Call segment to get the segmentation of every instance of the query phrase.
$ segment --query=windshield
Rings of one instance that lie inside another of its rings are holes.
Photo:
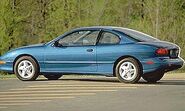
[[[151,36],[141,32],[135,30],[124,28],[116,28],[116,30],[120,31],[134,39],[140,42],[153,41],[157,41],[159,40]]]

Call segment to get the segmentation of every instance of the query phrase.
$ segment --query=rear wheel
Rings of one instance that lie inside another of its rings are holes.
[[[116,66],[115,73],[117,77],[120,82],[130,83],[134,83],[138,82],[141,76],[141,74],[142,72],[138,62],[134,59],[132,58],[124,58],[126,59],[122,59],[121,62],[120,60]]]
[[[14,68],[14,73],[16,74],[17,78],[23,81],[27,81],[36,80],[39,75],[39,68],[36,62],[32,57],[28,56],[22,56],[24,57],[20,57],[15,63]]]
[[[155,72],[157,73],[152,73],[144,74],[142,77],[143,79],[150,83],[155,83],[161,79],[164,75],[164,72]]]
[[[49,80],[57,80],[61,77],[63,76],[59,74],[48,74],[46,75],[42,75]]]

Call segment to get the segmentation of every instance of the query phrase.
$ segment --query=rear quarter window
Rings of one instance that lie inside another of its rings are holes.
[[[114,44],[118,44],[120,42],[120,38],[116,35],[112,33],[108,32],[103,32],[101,35],[100,39],[98,44],[104,45],[108,45],[111,44],[109,45]]]

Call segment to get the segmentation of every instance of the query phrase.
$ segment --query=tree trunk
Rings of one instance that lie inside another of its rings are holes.
[[[11,24],[11,26],[8,30],[7,28],[8,32],[8,36],[10,37],[10,43],[8,44],[10,44],[8,48],[10,51],[11,47],[12,49],[14,45],[13,41],[14,43],[14,36],[13,38],[14,29],[15,19],[14,18],[16,7],[16,0],[12,0],[12,4],[10,0],[9,2],[10,2],[11,9],[13,14],[13,20]]]

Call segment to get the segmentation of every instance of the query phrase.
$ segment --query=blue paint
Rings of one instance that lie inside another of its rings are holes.
[[[90,74],[98,74],[102,75],[113,76],[113,70],[115,63],[120,57],[127,56],[132,57],[136,59],[140,62],[144,74],[158,70],[163,70],[170,71],[171,65],[172,66],[178,66],[175,68],[171,69],[172,70],[182,67],[183,63],[183,59],[179,57],[175,58],[171,58],[167,56],[161,57],[156,55],[155,52],[157,49],[161,47],[169,49],[178,49],[180,50],[178,46],[174,44],[158,40],[154,41],[139,41],[134,39],[128,35],[123,31],[119,30],[119,28],[110,26],[106,27],[102,26],[96,27],[88,27],[75,29],[62,35],[51,41],[45,44],[39,44],[22,47],[12,50],[1,56],[0,60],[6,62],[6,64],[0,64],[0,70],[12,73],[13,71],[13,64],[18,57],[22,55],[29,55],[36,59],[38,63],[40,68],[40,72],[44,74],[47,73],[63,73],[67,74],[71,73]],[[81,30],[93,30],[104,31],[112,33],[119,36],[120,40],[119,44],[109,45],[100,45],[97,43],[96,45],[86,46],[61,47],[57,47],[52,44],[56,41],[75,31],[79,31]],[[153,61],[155,64],[146,64],[147,61]],[[87,49],[92,49],[92,52],[88,52]]]

